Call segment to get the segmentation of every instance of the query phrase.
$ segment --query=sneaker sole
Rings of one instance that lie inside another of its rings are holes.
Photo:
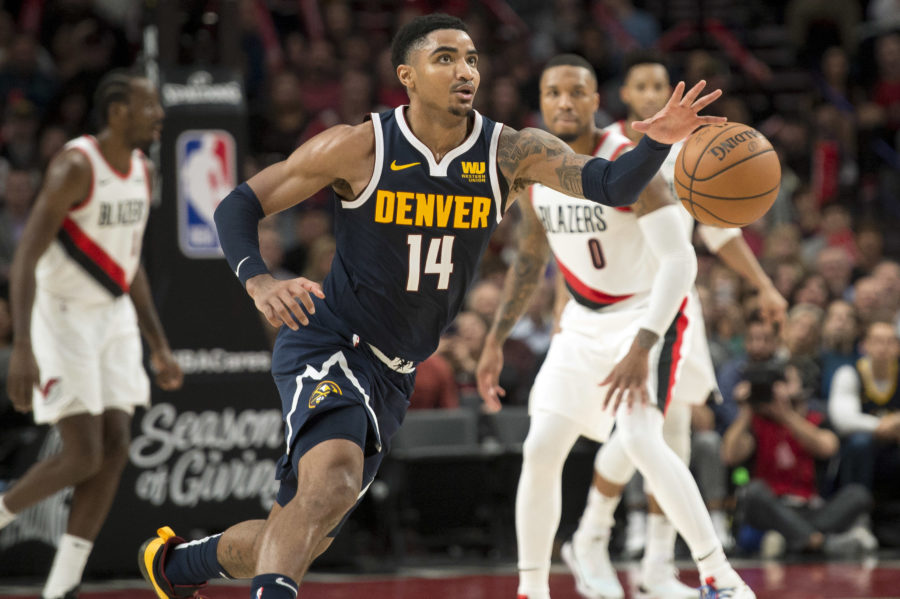
[[[155,537],[149,539],[142,544],[138,553],[138,566],[142,576],[152,587],[159,599],[172,599],[170,596],[163,592],[156,582],[152,574],[152,569],[153,559],[156,552],[155,550],[165,542],[159,537]],[[156,542],[157,546],[152,547]]]

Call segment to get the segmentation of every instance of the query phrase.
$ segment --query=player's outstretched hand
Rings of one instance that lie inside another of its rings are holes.
[[[504,360],[501,345],[490,335],[486,338],[484,347],[476,369],[477,386],[479,394],[484,402],[484,411],[491,413],[498,412],[502,407],[500,398],[505,396],[506,392],[499,384],[499,376],[502,369]]]
[[[279,327],[283,324],[294,330],[299,330],[298,322],[302,325],[308,325],[309,321],[300,304],[311,314],[316,311],[310,294],[314,294],[321,299],[325,297],[320,284],[301,277],[285,280],[278,280],[267,274],[251,277],[247,282],[246,288],[258,309],[272,326]]]
[[[7,392],[16,411],[24,413],[31,411],[34,388],[40,386],[40,372],[31,347],[14,344],[10,357],[7,384]]]
[[[151,353],[151,366],[155,374],[156,382],[161,389],[168,391],[180,389],[183,383],[183,373],[173,354],[169,348],[165,348]]]
[[[640,348],[638,344],[634,343],[626,356],[615,366],[607,377],[601,382],[600,386],[610,385],[603,402],[604,409],[611,409],[612,413],[617,410],[621,402],[625,401],[631,406],[636,399],[645,404],[649,402],[649,396],[646,385],[649,373],[648,350]]]
[[[727,121],[726,117],[706,116],[698,116],[698,112],[721,96],[722,92],[718,89],[698,99],[699,94],[705,88],[706,80],[701,80],[682,97],[685,86],[683,81],[678,83],[664,108],[652,117],[646,120],[632,122],[632,129],[645,134],[655,141],[666,144],[678,143],[702,125],[723,123]]]

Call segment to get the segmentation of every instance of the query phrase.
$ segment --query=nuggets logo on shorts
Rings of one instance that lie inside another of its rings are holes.
[[[342,395],[342,391],[338,385],[331,381],[321,381],[316,387],[310,396],[308,407],[313,410],[317,405],[329,395],[335,393],[338,395]]]
[[[237,159],[235,138],[228,131],[216,129],[204,130],[185,130],[177,137],[177,176],[179,212],[178,226],[180,247],[183,253],[190,258],[218,258],[222,255],[213,219],[213,214],[218,204],[236,185]]]

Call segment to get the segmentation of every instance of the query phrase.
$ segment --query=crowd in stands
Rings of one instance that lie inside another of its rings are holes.
[[[621,58],[630,49],[655,46],[669,56],[672,78],[691,85],[702,77],[726,93],[711,111],[754,126],[770,139],[782,159],[782,189],[770,213],[742,233],[791,308],[781,327],[760,320],[749,285],[698,245],[698,285],[721,393],[694,413],[695,455],[720,457],[720,475],[696,464],[708,500],[720,510],[740,485],[738,511],[753,528],[774,528],[783,542],[763,544],[768,551],[817,551],[840,545],[836,536],[900,500],[900,391],[898,385],[900,314],[900,3],[895,0],[791,0],[786,3],[762,0],[734,10],[731,4],[626,0],[445,0],[322,0],[243,0],[239,2],[244,85],[248,101],[249,146],[242,179],[287,156],[294,148],[334,123],[361,123],[368,112],[404,104],[407,98],[389,63],[391,33],[410,17],[438,9],[463,17],[481,54],[478,110],[513,127],[541,126],[536,83],[543,63],[557,52],[579,52],[595,66],[601,83],[600,126],[625,116],[618,94]],[[4,3],[0,23],[0,282],[4,287],[10,261],[47,163],[69,138],[91,131],[91,95],[97,80],[109,69],[133,64],[141,55],[142,29],[147,20],[138,3],[109,0],[18,0]],[[478,408],[473,375],[486,329],[498,305],[504,274],[515,246],[515,212],[498,227],[464,311],[448,329],[436,354],[420,365],[412,408]],[[331,232],[331,196],[325,190],[295,209],[262,221],[261,250],[271,270],[284,277],[300,275],[321,281],[336,249]],[[509,405],[526,405],[530,386],[553,332],[554,266],[549,265],[544,284],[506,346],[506,368],[501,378]],[[216,61],[214,1],[177,2],[182,13],[178,57],[184,65]],[[7,302],[0,299],[0,370],[11,340]],[[746,466],[751,483],[736,485],[727,473]],[[881,541],[900,543],[900,532],[875,527]],[[784,518],[758,518],[778,505]],[[785,472],[804,474],[783,485]]]

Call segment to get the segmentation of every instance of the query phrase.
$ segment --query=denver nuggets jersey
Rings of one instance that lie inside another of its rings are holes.
[[[143,234],[149,213],[150,183],[142,152],[133,150],[128,173],[117,172],[104,158],[94,137],[85,135],[71,141],[64,147],[82,152],[89,161],[92,177],[90,194],[85,200],[71,208],[65,218],[56,239],[39,259],[36,270],[36,279],[39,289],[61,297],[71,298],[87,303],[103,303],[129,292],[131,283],[139,267]]]
[[[540,185],[532,185],[531,190],[531,201],[537,215],[544,227],[552,250],[569,291],[577,302],[591,308],[601,308],[649,291],[659,264],[645,242],[631,208],[611,208],[583,199],[575,198]],[[605,131],[593,155],[613,160],[633,145],[629,139],[613,131]]]
[[[336,202],[335,232],[337,249],[330,272],[323,285],[327,304],[356,334],[388,356],[418,362],[428,357],[436,348],[442,332],[459,311],[489,239],[502,216],[506,185],[495,161],[502,126],[476,112],[471,132],[461,145],[449,152],[438,163],[429,149],[414,136],[405,119],[404,106],[371,116],[375,137],[375,164],[372,179],[356,200]]]

